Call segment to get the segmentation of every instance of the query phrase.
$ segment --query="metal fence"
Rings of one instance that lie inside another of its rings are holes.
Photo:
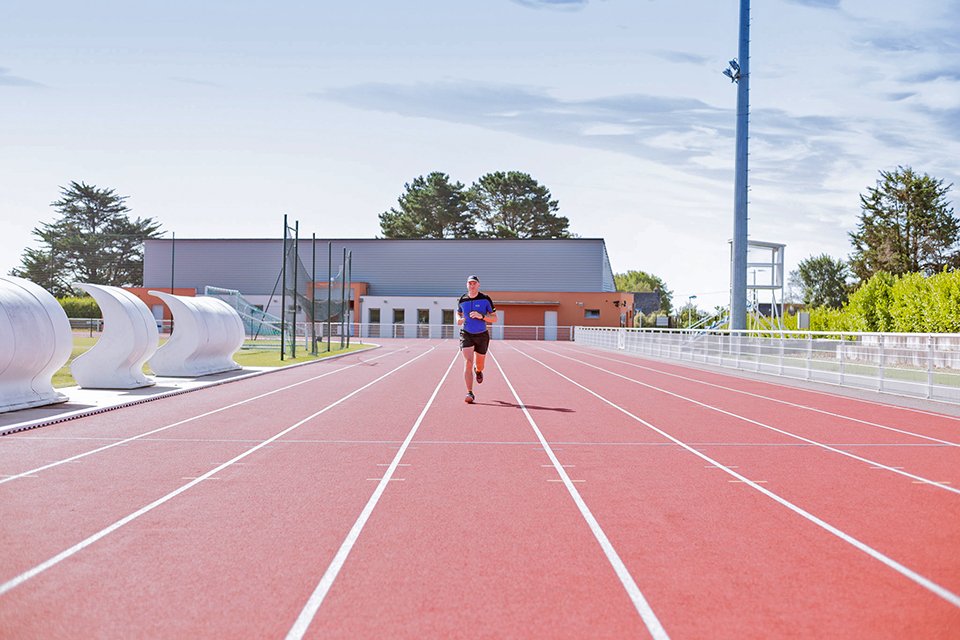
[[[694,330],[593,328],[576,327],[575,342],[582,345],[755,372],[960,404],[960,334],[874,333],[830,332]]]

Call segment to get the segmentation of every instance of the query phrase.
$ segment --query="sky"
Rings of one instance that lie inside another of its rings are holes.
[[[366,238],[380,235],[378,214],[395,205],[407,182],[436,170],[468,186],[488,171],[525,171],[550,190],[575,235],[605,238],[613,271],[642,270],[662,277],[680,304],[692,298],[706,310],[729,301],[729,241],[733,230],[736,88],[721,72],[738,53],[738,0],[270,0],[75,3],[39,1],[6,6],[0,26],[0,272],[18,266],[24,247],[37,245],[30,230],[57,217],[50,205],[71,180],[113,189],[127,197],[132,217],[153,217],[178,238],[280,237],[284,213],[299,221],[303,236]],[[908,165],[954,186],[948,197],[955,208],[960,187],[960,3],[950,0],[754,0],[751,10],[750,239],[784,244],[787,272],[812,254],[846,258],[860,210],[859,195],[876,184],[880,171]],[[465,272],[482,271],[483,256],[465,257]]]

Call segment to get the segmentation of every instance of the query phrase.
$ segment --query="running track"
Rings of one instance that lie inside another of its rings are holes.
[[[779,385],[561,343],[495,342],[475,406],[464,405],[461,362],[454,341],[385,341],[382,348],[0,438],[0,635],[4,638],[768,638],[960,638],[960,419]]]

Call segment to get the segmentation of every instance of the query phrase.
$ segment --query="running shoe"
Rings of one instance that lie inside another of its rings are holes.
[[[479,370],[475,369],[475,375],[477,383],[480,384],[483,382],[483,372]]]
[[[465,397],[464,401],[469,404],[470,404],[474,403],[475,399],[473,392],[469,391],[468,391]]]

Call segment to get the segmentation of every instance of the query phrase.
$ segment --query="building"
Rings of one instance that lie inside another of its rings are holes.
[[[604,239],[574,239],[530,240],[478,239],[464,240],[430,239],[347,239],[299,241],[298,290],[310,297],[315,279],[318,300],[325,300],[328,280],[334,281],[331,297],[338,296],[344,252],[351,253],[350,320],[363,335],[407,335],[411,332],[438,337],[444,334],[441,326],[455,324],[456,298],[465,291],[465,278],[475,272],[481,279],[481,289],[492,296],[498,307],[502,325],[494,331],[517,331],[510,327],[621,326],[629,323],[634,294],[617,293]],[[275,315],[280,315],[283,241],[279,239],[152,239],[145,242],[144,289],[202,291],[208,286],[239,290],[248,301]],[[156,314],[165,313],[162,307],[152,306]]]

